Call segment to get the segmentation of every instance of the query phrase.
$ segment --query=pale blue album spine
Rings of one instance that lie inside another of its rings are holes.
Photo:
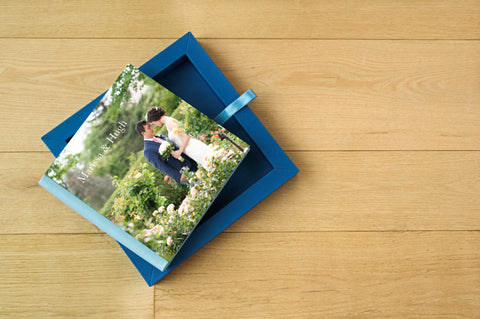
[[[39,185],[47,190],[86,219],[106,233],[155,267],[162,271],[166,268],[168,262],[131,236],[81,200],[66,189],[45,175],[40,180]]]

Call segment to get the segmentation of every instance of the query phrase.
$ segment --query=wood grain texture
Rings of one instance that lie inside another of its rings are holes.
[[[474,318],[480,317],[480,232],[393,232],[312,233],[295,232],[289,233],[255,234],[223,234],[219,236],[157,285],[155,291],[155,314],[157,318],[324,318]]]
[[[299,174],[234,224],[227,230],[232,232],[321,231],[363,231],[444,230],[480,230],[480,152],[369,152],[289,152],[287,153],[300,170]]]
[[[226,230],[227,232],[339,231],[386,230],[396,231],[413,230],[480,230],[480,152],[369,152],[287,152],[301,172]],[[0,211],[0,234],[45,233],[97,233],[102,232],[40,187],[37,182],[52,160],[51,154],[37,153],[25,157],[25,153],[8,153],[0,155],[4,168],[0,173]],[[15,194],[23,194],[24,198],[20,201]]]
[[[0,212],[0,234],[19,234],[58,233],[62,234],[83,233],[104,233],[48,192],[38,184],[41,178],[55,158],[49,153],[0,153],[1,168],[0,173]]]
[[[271,38],[386,39],[478,39],[480,35],[480,6],[477,0],[455,1],[442,1],[412,0],[399,2],[384,0],[357,1],[353,0],[332,1],[322,0],[291,1],[285,0],[272,2],[267,0],[225,1],[204,0],[184,2],[144,0],[134,2],[122,0],[116,1],[114,5],[108,1],[88,1],[74,2],[61,0],[49,1],[8,0],[2,2],[0,9],[0,37],[105,38],[159,38],[166,37],[175,38],[188,31],[193,31],[199,38]]]
[[[0,318],[152,318],[153,300],[153,288],[148,287],[115,241],[107,235],[0,235]]]
[[[253,40],[201,40],[202,45],[240,93],[252,87],[259,97],[249,106],[284,149],[291,150],[480,150],[480,41],[365,41]],[[5,63],[0,79],[0,93],[2,97],[1,118],[20,119],[29,128],[20,134],[15,133],[16,121],[6,121],[0,128],[0,135],[7,137],[0,140],[0,151],[35,150],[40,151],[47,150],[38,137],[109,88],[125,65],[130,62],[139,66],[171,42],[166,40],[38,40],[0,39],[2,49],[0,56]]]
[[[5,0],[0,2],[0,293],[0,318],[443,318],[480,318],[480,1],[412,0],[270,1],[123,1]],[[39,137],[107,89],[128,62],[138,67],[187,31],[191,31],[239,93],[251,88],[259,95],[250,107],[299,168],[301,172],[152,288],[148,288],[116,242],[38,186],[38,181],[53,159]]]

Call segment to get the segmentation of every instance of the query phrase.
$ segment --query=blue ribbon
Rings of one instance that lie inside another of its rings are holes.
[[[222,125],[231,117],[258,96],[250,89],[245,92],[239,97],[231,103],[218,115],[217,114],[216,118],[213,120],[221,125]]]

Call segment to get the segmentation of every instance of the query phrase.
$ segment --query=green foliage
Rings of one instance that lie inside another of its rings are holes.
[[[160,216],[156,216],[160,207],[172,206],[179,205],[188,193],[188,187],[184,184],[178,183],[167,176],[145,161],[142,151],[128,157],[131,163],[130,168],[123,179],[116,178],[112,181],[116,189],[99,212],[118,225],[123,229],[138,239],[151,249],[163,257],[168,260],[173,257],[171,249],[166,244],[166,238],[154,240],[147,238],[141,237],[142,233],[157,221]]]
[[[174,112],[182,101],[180,98],[171,92],[167,90],[166,89],[164,93],[161,97],[161,99],[157,105],[161,106],[166,112],[166,114],[170,114]]]
[[[143,146],[143,142],[136,132],[135,127],[136,122],[144,118],[145,108],[140,105],[129,103],[133,93],[144,88],[146,76],[131,65],[127,65],[125,69],[113,84],[109,94],[106,95],[92,113],[88,120],[91,126],[87,136],[84,141],[85,149],[80,160],[87,166],[98,154],[102,153],[102,146],[108,144],[111,148],[104,158],[100,161],[94,171],[94,175],[103,176],[107,174],[123,176],[128,169],[128,159],[123,155],[140,150]],[[126,133],[112,143],[107,140],[110,134],[114,133],[118,126],[118,121],[126,121],[128,125]]]
[[[153,213],[154,218],[148,228],[138,233],[136,237],[137,239],[147,243],[154,243],[155,247],[163,252],[173,256],[178,250],[199,221],[225,183],[230,177],[246,153],[239,151],[230,141],[218,139],[215,141],[214,150],[207,160],[205,167],[200,166],[196,172],[191,172],[186,168],[182,171],[187,177],[190,190],[188,194],[177,208],[172,204],[167,207],[163,206]]]
[[[132,154],[129,158],[131,162],[131,167],[125,177],[121,180],[115,178],[114,183],[117,188],[101,212],[141,242],[167,260],[171,260],[203,215],[225,183],[230,177],[245,154],[238,149],[229,140],[214,137],[213,148],[212,152],[208,158],[205,167],[200,166],[196,172],[189,172],[187,168],[182,171],[187,177],[188,185],[174,182],[157,170],[151,165],[144,162],[143,154]]]
[[[223,140],[225,139],[234,144],[238,145],[240,151],[248,148],[249,146],[242,140],[215,122],[192,106],[185,102],[183,102],[179,105],[178,112],[179,118],[177,118],[180,122],[180,127],[184,129],[186,133],[198,139],[207,144],[218,142],[219,139]]]
[[[111,148],[97,164],[93,173],[99,176],[124,176],[129,168],[129,160],[123,155],[137,152],[143,148],[143,140],[135,130],[135,125],[139,120],[143,120],[148,109],[155,105],[163,107],[169,114],[174,114],[181,100],[180,98],[140,72],[131,65],[128,65],[112,86],[110,92],[95,109],[88,121],[91,126],[84,142],[85,149],[79,161],[86,166],[102,152],[102,146],[107,143]],[[117,129],[119,121],[126,121],[128,125],[126,133],[111,143],[106,139]],[[131,101],[133,94],[142,91],[142,97],[137,101]]]
[[[196,138],[198,138],[207,133],[212,132],[221,128],[219,125],[207,116],[185,102],[180,103],[180,108],[183,113],[184,119],[182,123],[181,127],[185,130],[186,134],[190,135]]]
[[[111,213],[114,220],[118,222],[128,222],[132,221],[136,226],[143,226],[151,217],[151,213],[157,208],[163,205],[167,202],[167,198],[161,195],[159,187],[155,183],[154,173],[148,169],[147,164],[143,164],[140,170],[130,170],[122,180],[114,179],[113,184],[118,190],[118,197],[114,199],[114,202]]]
[[[122,180],[114,179],[113,184],[117,187],[116,196],[113,200],[112,210],[108,217],[118,225],[137,239],[140,232],[151,224],[155,217],[152,214],[155,210],[167,203],[167,198],[161,195],[160,189],[155,182],[154,173],[148,169],[148,164],[143,163],[140,171],[131,169]],[[143,241],[149,247],[165,258],[172,258],[168,254],[164,254],[161,250],[154,246]]]
[[[89,120],[91,127],[84,142],[85,150],[82,154],[81,161],[87,166],[102,150],[102,145],[107,143],[111,148],[102,160],[98,161],[93,174],[100,176],[124,176],[130,167],[126,154],[137,152],[143,148],[143,140],[135,130],[135,125],[139,120],[143,120],[148,109],[155,105],[160,105],[170,112],[174,113],[181,99],[176,96],[142,73],[128,65],[111,88],[111,99],[107,99],[99,104],[93,113],[94,115]],[[128,123],[127,132],[112,143],[108,142],[107,137],[118,128],[118,122],[123,120]],[[143,90],[140,100],[135,103],[131,103],[132,92]]]
[[[159,193],[166,198],[168,204],[172,203],[175,205],[179,205],[186,195],[188,191],[187,185],[179,183],[170,178],[150,164],[145,158],[142,151],[139,152],[130,154],[127,158],[130,162],[129,170],[123,179],[120,183],[128,183],[132,180],[128,178],[128,174],[135,172],[142,172],[146,169],[150,175],[152,173],[154,183],[157,188]],[[122,188],[117,187],[100,211],[100,213],[108,218],[112,218],[113,207],[115,198],[120,198],[122,195]]]
[[[182,100],[177,96],[173,93],[159,85],[153,80],[148,78],[144,80],[144,83],[152,88],[149,92],[142,97],[141,103],[147,105],[151,107],[156,106],[162,107],[166,112],[167,115],[172,114],[178,106]]]
[[[111,102],[106,111],[105,115],[102,119],[108,122],[113,123],[117,121],[119,117],[120,111],[120,107],[125,103],[130,100],[131,96],[132,90],[137,91],[143,87],[146,76],[132,66],[134,65],[128,64],[124,70],[116,80],[112,86],[111,91]]]
[[[51,165],[47,171],[46,175],[62,186],[66,188],[65,180],[64,182],[65,177],[64,175],[68,172],[74,169],[79,162],[80,158],[80,154],[74,154],[76,155],[69,154],[61,161],[56,161]]]

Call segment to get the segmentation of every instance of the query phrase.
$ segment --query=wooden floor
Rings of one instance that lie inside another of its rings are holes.
[[[345,0],[341,1],[160,1],[46,1],[4,0],[0,2],[0,318],[428,318],[480,318],[480,0],[452,1]],[[250,107],[299,168],[301,172],[152,288],[148,287],[116,243],[40,187],[38,181],[53,159],[39,137],[108,88],[127,63],[139,66],[188,31],[192,32],[239,93],[251,88],[259,95]]]

